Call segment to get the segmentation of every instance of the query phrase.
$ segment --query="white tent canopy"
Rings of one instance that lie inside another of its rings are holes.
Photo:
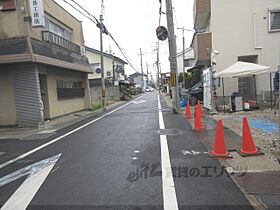
[[[255,75],[260,74],[271,73],[276,71],[274,70],[273,70],[269,67],[257,64],[239,61],[220,72],[215,74],[214,76],[217,77],[225,78],[234,77],[246,77]]]

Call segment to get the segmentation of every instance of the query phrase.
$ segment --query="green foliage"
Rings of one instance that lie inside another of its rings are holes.
[[[193,69],[192,71],[185,73],[185,80],[186,88],[190,88],[196,84],[201,81],[202,77],[202,71],[199,69]],[[178,81],[182,83],[183,81],[183,73],[180,73],[179,76]]]
[[[91,111],[94,111],[102,108],[102,104],[101,101],[94,101],[93,103],[92,101],[92,106]],[[108,100],[104,102],[106,103],[106,107],[107,106],[111,105],[117,102],[116,100]]]
[[[99,109],[102,108],[102,105],[100,101],[96,101],[98,102],[93,102],[92,105],[92,109],[90,110],[94,111]]]

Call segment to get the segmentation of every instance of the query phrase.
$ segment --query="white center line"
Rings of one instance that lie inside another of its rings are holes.
[[[82,129],[105,117],[127,106],[137,100],[145,96],[143,95],[133,100],[128,103],[124,104],[124,105],[117,108],[99,117],[81,126],[67,133],[52,140],[42,145],[27,152],[23,154],[0,165],[0,169],[13,163],[19,160],[24,158],[29,155],[38,151],[60,140]]]
[[[178,205],[175,188],[174,182],[172,174],[170,159],[168,146],[167,139],[166,135],[160,135],[161,155],[162,178],[163,195],[164,209],[165,210],[178,210]],[[159,94],[158,93],[158,98],[159,128],[161,129],[165,129],[165,128],[161,106]]]

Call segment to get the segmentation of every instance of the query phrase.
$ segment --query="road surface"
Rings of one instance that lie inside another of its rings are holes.
[[[233,209],[251,209],[249,202],[220,165],[218,161],[211,159],[197,135],[183,118],[173,114],[172,110],[168,108],[161,97],[155,91],[139,97],[132,101],[97,116],[83,123],[66,130],[48,141],[34,140],[9,145],[8,149],[13,151],[17,156],[10,157],[10,162],[6,159],[0,159],[0,203],[3,209],[34,209],[164,209],[168,210],[185,209],[223,209],[227,207]]]

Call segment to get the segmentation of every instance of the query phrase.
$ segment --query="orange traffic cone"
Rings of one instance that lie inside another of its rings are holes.
[[[203,113],[200,103],[199,99],[197,103],[196,115],[203,116]]]
[[[194,130],[198,131],[203,129],[204,128],[201,121],[201,116],[197,115],[199,114],[195,114],[194,126]],[[197,113],[197,109],[199,108],[196,108],[196,113]]]
[[[263,154],[263,153],[258,150],[255,145],[252,137],[250,129],[247,118],[245,117],[243,117],[243,122],[242,139],[242,150],[241,148],[240,153],[243,157],[244,156],[258,155]]]
[[[224,132],[222,122],[222,120],[219,120],[217,124],[216,134],[214,147],[211,153],[213,156],[213,157],[230,158],[232,157],[228,152],[226,148],[224,137]]]
[[[185,115],[186,119],[192,118],[191,109],[190,111],[190,106],[189,101],[186,107],[186,111]]]

